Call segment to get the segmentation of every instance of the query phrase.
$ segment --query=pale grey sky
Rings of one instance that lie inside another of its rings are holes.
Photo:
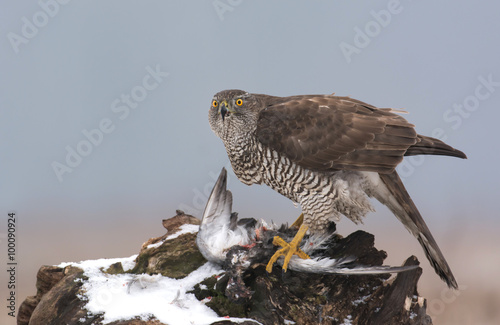
[[[161,219],[174,215],[175,209],[183,208],[199,217],[207,195],[222,166],[227,166],[228,160],[222,143],[211,131],[206,117],[213,93],[233,87],[251,92],[283,95],[336,92],[382,107],[404,108],[420,134],[446,136],[446,142],[466,152],[468,160],[441,157],[407,160],[401,172],[408,190],[440,243],[453,231],[465,231],[471,227],[498,225],[497,201],[500,193],[496,131],[500,114],[500,47],[496,33],[500,30],[499,5],[492,2],[446,1],[367,1],[363,2],[301,1],[69,1],[43,0],[39,2],[3,2],[0,14],[0,146],[0,212],[18,212],[19,258],[25,263],[24,282],[30,284],[39,265],[89,258],[132,255],[144,240],[162,234]],[[242,185],[231,172],[229,186],[234,193],[235,209],[241,214],[281,222],[294,219],[300,212],[288,201],[266,187]],[[384,209],[370,216],[364,229],[372,232],[376,227],[405,232],[388,210]],[[68,151],[80,152],[81,160],[73,157],[67,162]],[[0,233],[5,234],[6,224],[0,225]],[[413,247],[406,255],[419,253]],[[93,135],[93,144],[85,134]]]

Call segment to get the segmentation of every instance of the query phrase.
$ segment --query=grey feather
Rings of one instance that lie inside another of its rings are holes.
[[[223,168],[213,189],[210,195],[203,214],[202,220],[196,241],[200,251],[207,260],[216,263],[222,263],[226,257],[227,249],[235,245],[245,245],[250,243],[255,235],[255,228],[237,224],[237,215],[232,213],[232,193],[226,189],[227,171]]]

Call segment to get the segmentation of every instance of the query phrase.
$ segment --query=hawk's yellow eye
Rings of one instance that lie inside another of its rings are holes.
[[[237,99],[236,102],[236,103],[238,106],[242,106],[243,102],[244,101],[240,98],[241,99]]]
[[[218,102],[215,100],[213,100],[212,105],[212,107],[216,108],[218,106]]]

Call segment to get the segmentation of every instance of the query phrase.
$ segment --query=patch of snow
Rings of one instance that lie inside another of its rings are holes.
[[[98,268],[96,269],[102,268],[107,269],[111,265],[120,262],[125,270],[133,268],[135,265],[135,259],[138,255],[134,255],[126,258],[115,258],[91,260],[84,261],[78,262],[65,262],[56,266],[63,268],[70,265],[81,268],[84,270],[88,268]]]
[[[135,261],[138,255],[139,254],[134,254],[136,255],[133,255],[127,259],[124,259],[121,263],[124,271],[126,272],[133,269],[134,268],[136,264]]]
[[[188,224],[184,224],[180,226],[180,230],[179,230],[175,233],[167,237],[165,240],[168,240],[176,238],[183,234],[192,233],[197,233],[199,230],[199,225]]]
[[[290,320],[286,320],[285,318],[284,323],[286,325],[292,325],[297,323],[295,322]]]
[[[412,312],[411,312],[409,318],[410,316],[411,321],[412,320],[418,315],[416,313]]]
[[[122,263],[125,270],[134,267],[136,255],[126,258],[103,259],[84,261],[77,263],[63,263],[58,266],[64,267],[71,265],[84,269],[84,274],[89,279],[82,284],[82,294],[78,297],[86,303],[85,307],[90,315],[103,314],[103,324],[107,324],[115,321],[131,319],[137,317],[143,320],[147,320],[153,317],[164,323],[171,325],[203,325],[227,319],[219,316],[202,302],[197,300],[193,294],[186,292],[193,289],[194,285],[211,276],[219,274],[224,271],[220,267],[208,262],[197,269],[183,279],[172,279],[161,275],[133,274],[122,274],[112,275],[102,272],[111,265],[118,262]],[[198,230],[198,226],[190,225],[183,225],[193,227],[184,227],[183,233],[194,232]],[[234,322],[242,322],[250,319],[234,318],[228,318]],[[177,233],[171,236],[181,235]]]
[[[146,247],[147,249],[159,247],[160,246],[167,240],[173,239],[178,237],[183,234],[192,233],[197,233],[199,230],[199,225],[188,224],[184,224],[180,226],[178,231],[171,235],[166,238],[165,239],[153,244],[151,244]]]
[[[353,305],[357,306],[362,303],[365,303],[366,301],[371,295],[367,295],[365,296],[364,296],[359,299],[355,300],[351,302]]]
[[[146,249],[156,248],[162,245],[165,241],[166,240],[161,240],[153,244],[151,244],[147,246],[146,245]]]
[[[354,324],[352,322],[352,316],[350,315],[348,315],[347,318],[344,318],[343,323],[340,325],[350,325]]]

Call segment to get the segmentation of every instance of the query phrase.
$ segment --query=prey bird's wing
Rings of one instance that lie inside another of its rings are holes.
[[[214,186],[210,195],[204,211],[199,231],[197,235],[196,242],[199,249],[202,254],[208,261],[216,263],[223,263],[226,257],[227,250],[235,245],[245,245],[249,243],[255,234],[256,222],[251,222],[248,218],[246,223],[237,223],[237,215],[232,213],[232,193],[226,189],[227,183],[227,172],[225,168],[222,168],[221,172]]]
[[[340,97],[329,95],[309,95],[286,97],[272,97],[261,95],[265,108],[260,112],[255,135],[262,144],[284,155],[304,168],[323,171],[334,170],[348,170],[371,171],[382,173],[391,173],[407,154],[441,154],[454,149],[439,140],[418,135],[410,123],[390,109],[380,109],[360,101],[347,97]],[[443,145],[446,150],[429,152],[427,146]],[[420,147],[407,151],[415,145]]]
[[[209,227],[221,227],[230,223],[232,208],[232,193],[228,190],[226,190],[227,178],[227,172],[225,168],[222,168],[221,172],[213,188],[206,205],[202,218],[202,226]]]
[[[224,245],[225,237],[227,233],[230,222],[232,205],[232,195],[230,191],[226,190],[227,175],[227,171],[223,168],[214,186],[210,195],[203,214],[200,229],[197,235],[196,242],[201,253],[208,261],[216,263],[222,263],[225,258]]]
[[[322,258],[302,259],[295,255],[290,259],[289,268],[296,271],[303,272],[329,274],[354,274],[358,275],[367,274],[376,274],[397,273],[411,270],[417,268],[419,265],[401,266],[396,267],[390,266],[369,266],[357,264],[353,264],[355,263],[353,258],[342,258],[338,259]]]

